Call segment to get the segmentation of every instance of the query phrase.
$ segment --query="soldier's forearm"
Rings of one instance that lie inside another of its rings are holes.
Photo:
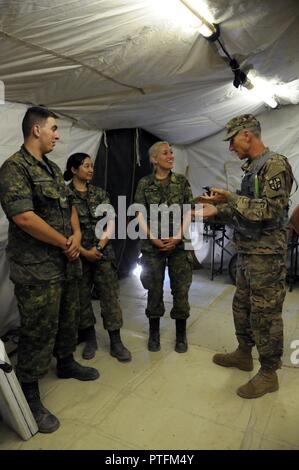
[[[225,224],[230,225],[228,224],[232,223],[232,219],[233,213],[231,208],[228,203],[220,203],[222,204],[217,204],[216,209],[217,207],[217,213],[211,220],[216,223]]]
[[[268,198],[252,199],[245,196],[238,196],[237,194],[235,198],[230,200],[229,204],[232,210],[240,214],[243,218],[253,222],[259,222],[273,220],[282,215],[283,209],[288,204],[288,200],[284,197],[274,198]]]
[[[80,247],[80,255],[84,256],[85,258],[88,254],[88,250],[87,250],[81,246]]]
[[[145,234],[146,234],[148,238],[152,239],[154,238],[150,231],[150,230],[141,212],[138,212],[137,215],[138,222],[141,229],[144,233]]]
[[[57,231],[32,211],[30,211],[17,215],[12,218],[13,222],[22,230],[30,235],[34,238],[40,241],[51,245],[56,246],[62,249],[66,249],[67,238],[62,234]]]
[[[188,238],[189,238],[189,228],[192,218],[193,213],[194,215],[194,210],[190,210],[184,214],[180,232],[176,235],[176,238],[180,237],[181,238],[185,237]]]
[[[81,236],[80,223],[77,211],[75,207],[73,205],[72,209],[71,218],[71,226],[73,234],[76,234],[81,240]]]

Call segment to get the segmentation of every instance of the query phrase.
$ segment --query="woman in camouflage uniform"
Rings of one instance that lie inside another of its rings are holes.
[[[108,195],[103,189],[90,184],[93,174],[93,164],[90,156],[84,153],[75,153],[69,157],[64,177],[65,181],[71,181],[68,187],[73,206],[77,208],[82,236],[80,253],[83,267],[83,277],[79,286],[80,308],[79,335],[78,342],[86,341],[83,353],[83,358],[90,359],[95,355],[97,344],[94,325],[96,321],[91,300],[91,290],[94,285],[96,296],[100,299],[101,315],[103,319],[104,328],[108,330],[110,338],[110,354],[123,362],[131,361],[131,354],[123,344],[120,337],[120,329],[123,323],[121,307],[119,301],[119,291],[118,280],[115,265],[113,248],[108,243],[114,229],[114,212],[99,240],[95,232],[96,226],[101,217],[97,215],[96,209],[101,204],[111,205]]]
[[[136,190],[135,203],[142,205],[146,212],[146,217],[138,211],[138,219],[141,229],[146,235],[146,239],[141,239],[142,263],[141,283],[148,292],[146,315],[149,319],[149,334],[148,347],[149,351],[160,351],[160,339],[159,332],[160,318],[164,315],[165,309],[163,299],[163,288],[166,265],[167,265],[173,299],[173,307],[170,314],[172,318],[176,320],[176,338],[175,351],[179,353],[187,352],[186,321],[189,316],[190,308],[188,300],[188,294],[192,279],[192,267],[193,261],[191,253],[185,249],[182,239],[184,230],[182,225],[183,221],[182,209],[184,204],[193,205],[193,198],[191,188],[186,178],[182,175],[172,172],[174,158],[171,147],[168,142],[161,141],[154,144],[149,150],[149,157],[154,166],[154,173],[141,179]],[[175,220],[175,214],[167,220],[163,228],[162,218],[156,227],[151,217],[151,210],[155,207],[168,210],[171,206],[179,209],[179,216]],[[166,235],[162,235],[165,228]]]

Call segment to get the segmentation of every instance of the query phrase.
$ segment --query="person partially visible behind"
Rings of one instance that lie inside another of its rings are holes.
[[[165,313],[163,297],[163,289],[166,265],[167,266],[173,300],[173,306],[170,315],[176,322],[176,336],[175,351],[179,353],[185,353],[188,348],[186,332],[186,323],[190,313],[190,307],[188,299],[189,290],[192,280],[192,273],[193,259],[191,253],[184,249],[183,237],[185,232],[183,209],[184,204],[193,204],[193,198],[190,186],[186,178],[182,175],[172,172],[174,161],[173,152],[169,142],[161,141],[154,144],[149,150],[149,157],[154,166],[154,173],[139,180],[135,196],[135,203],[140,204],[145,208],[147,215],[143,215],[142,211],[138,211],[138,218],[139,224],[146,238],[141,240],[141,249],[142,255],[141,262],[142,270],[140,278],[144,288],[148,290],[146,314],[149,320],[149,329],[148,350],[154,352],[160,350],[160,319]],[[151,209],[155,206],[168,207],[174,204],[180,209],[178,228],[170,216],[166,230],[167,236],[163,235],[160,222],[156,228],[151,222]]]
[[[78,342],[86,342],[82,353],[84,360],[93,358],[98,347],[96,338],[95,325],[96,320],[91,302],[91,291],[93,286],[96,295],[100,302],[104,328],[108,331],[110,339],[110,354],[122,362],[131,361],[131,352],[123,345],[120,335],[120,329],[123,325],[122,312],[119,300],[119,287],[113,248],[108,242],[114,231],[114,217],[109,219],[100,239],[96,235],[96,226],[101,218],[97,213],[97,207],[101,204],[111,205],[108,195],[103,189],[90,184],[93,174],[93,164],[90,156],[84,153],[74,153],[68,159],[64,179],[71,182],[68,187],[72,203],[78,212],[82,236],[80,252],[83,268],[83,275],[79,285],[80,315]]]
[[[71,207],[61,171],[58,166],[44,155],[53,150],[59,137],[55,113],[40,107],[31,107],[26,111],[22,124],[24,143],[19,151],[5,161],[0,170],[0,198],[3,209],[9,221],[7,253],[10,264],[10,277],[14,284],[20,314],[21,322],[18,350],[17,375],[40,432],[51,433],[59,427],[59,420],[44,407],[40,399],[38,382],[47,373],[53,354],[57,360],[57,377],[62,378],[73,378],[84,381],[97,379],[100,375],[96,369],[82,366],[74,360],[72,353],[76,350],[78,317],[77,278],[81,273],[79,260],[81,232],[76,211]]]
[[[236,283],[236,290],[233,300],[233,313],[238,347],[236,351],[226,354],[216,354],[213,359],[216,364],[226,367],[235,367],[247,371],[253,370],[252,349],[256,345],[259,354],[260,368],[258,372],[249,382],[238,388],[237,394],[244,398],[256,398],[279,389],[279,385],[276,370],[280,368],[283,351],[283,330],[282,311],[285,295],[288,207],[290,194],[294,177],[287,158],[268,149],[262,141],[260,123],[252,114],[246,114],[231,119],[227,124],[227,134],[224,140],[229,141],[229,149],[237,154],[240,160],[246,160],[243,166],[244,174],[241,185],[241,190],[236,193],[217,188],[211,188],[211,196],[204,196],[201,200],[203,207],[200,215],[208,218],[213,217],[234,227],[234,238],[238,255]]]

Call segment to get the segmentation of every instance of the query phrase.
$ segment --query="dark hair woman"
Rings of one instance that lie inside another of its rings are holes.
[[[93,174],[93,163],[91,157],[84,153],[74,153],[68,159],[64,179],[71,182],[68,186],[72,205],[77,209],[82,236],[80,253],[83,269],[82,281],[79,285],[80,315],[78,336],[79,342],[85,342],[83,353],[83,359],[91,359],[95,354],[97,347],[95,328],[96,319],[93,310],[91,298],[91,290],[93,285],[98,299],[99,297],[104,328],[108,331],[110,338],[110,354],[123,362],[131,361],[131,354],[123,344],[120,337],[120,329],[123,323],[121,307],[119,301],[119,288],[112,246],[108,244],[110,239],[114,232],[114,210],[110,203],[109,196],[103,189],[90,184]],[[96,230],[102,219],[107,221],[101,230]],[[105,211],[99,212],[98,211],[100,205],[105,205]],[[102,218],[105,212],[105,219]]]

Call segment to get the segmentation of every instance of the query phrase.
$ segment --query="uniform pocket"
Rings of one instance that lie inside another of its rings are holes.
[[[145,190],[144,192],[146,201],[148,205],[154,204],[158,204],[159,205],[161,201],[161,196],[160,192],[158,188],[154,187],[155,188],[151,188],[151,190]]]
[[[56,187],[52,184],[46,183],[48,184],[41,184],[40,186],[42,194],[47,198],[55,199],[59,199],[61,196],[59,192]],[[66,196],[65,198],[64,196],[63,199],[67,200]]]
[[[285,261],[282,256],[268,255],[252,255],[250,258],[246,267],[248,271],[247,272],[248,277],[250,280],[250,284],[252,288],[258,288],[275,286],[285,282],[286,270],[286,265]]]

